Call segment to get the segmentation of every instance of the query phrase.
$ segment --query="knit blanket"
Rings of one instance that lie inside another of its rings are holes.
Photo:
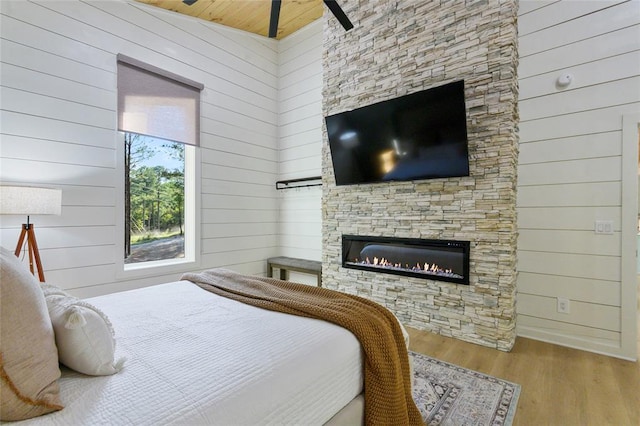
[[[365,420],[367,425],[423,425],[424,423],[412,397],[408,354],[400,326],[394,315],[384,307],[372,301],[356,296],[324,288],[316,287],[268,278],[248,276],[223,269],[214,269],[199,273],[188,273],[183,275],[181,279],[191,281],[212,293],[264,309],[323,320],[336,324],[349,330],[356,336],[362,345],[365,357],[364,372]]]

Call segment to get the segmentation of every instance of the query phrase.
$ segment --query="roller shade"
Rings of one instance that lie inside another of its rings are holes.
[[[201,84],[122,55],[118,55],[117,71],[118,97],[118,130],[140,134],[183,143],[198,146],[199,139],[200,93],[203,87]]]

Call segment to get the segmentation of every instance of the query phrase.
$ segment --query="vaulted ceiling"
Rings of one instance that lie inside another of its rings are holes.
[[[272,0],[197,0],[191,5],[186,4],[181,0],[137,0],[137,1],[187,15],[268,37]],[[282,0],[278,27],[276,39],[280,39],[289,35],[323,16],[323,0]]]

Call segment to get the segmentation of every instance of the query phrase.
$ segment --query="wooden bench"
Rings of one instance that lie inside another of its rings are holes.
[[[289,280],[289,271],[299,272],[316,275],[318,286],[322,288],[322,265],[320,261],[317,261],[282,256],[278,257],[274,257],[267,259],[268,273],[269,278],[273,276],[273,269],[276,268],[280,270],[280,280]]]

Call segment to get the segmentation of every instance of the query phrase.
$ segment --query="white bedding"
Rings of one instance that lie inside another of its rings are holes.
[[[268,311],[216,296],[185,280],[137,290],[87,299],[110,317],[116,333],[117,355],[127,357],[122,371],[112,376],[91,377],[65,370],[60,381],[61,397],[66,408],[58,412],[19,423],[55,425],[158,425],[171,424],[190,425],[323,424],[362,391],[362,355],[360,345],[351,332],[327,322]]]

